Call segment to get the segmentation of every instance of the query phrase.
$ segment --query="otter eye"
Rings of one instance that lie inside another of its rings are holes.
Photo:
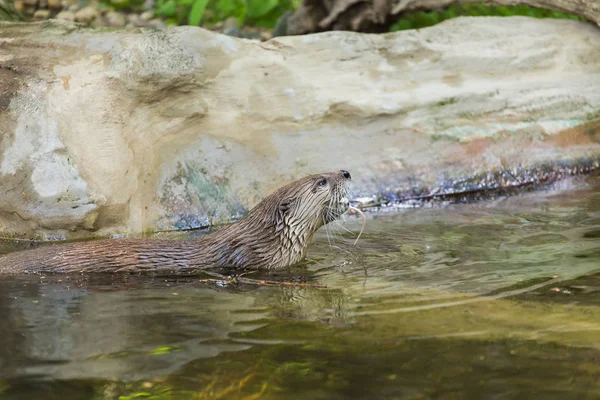
[[[327,180],[323,178],[320,178],[317,182],[317,186],[326,186],[327,184]]]

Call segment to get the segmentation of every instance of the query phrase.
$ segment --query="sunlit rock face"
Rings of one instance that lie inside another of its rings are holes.
[[[377,195],[387,201],[447,191],[492,187],[553,178],[597,168],[600,149],[600,34],[596,27],[580,22],[515,18],[459,18],[427,29],[379,35],[333,32],[305,36],[276,38],[264,43],[227,37],[190,26],[160,31],[143,30],[97,31],[66,23],[0,24],[0,235],[5,237],[69,238],[197,227],[235,219],[280,184],[309,173],[342,169],[351,170],[356,197]]]

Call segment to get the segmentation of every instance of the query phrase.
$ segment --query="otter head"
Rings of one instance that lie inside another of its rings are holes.
[[[311,175],[296,181],[280,189],[271,196],[275,201],[276,207],[273,211],[276,231],[289,230],[296,234],[307,234],[311,236],[320,227],[337,219],[349,209],[348,195],[351,176],[349,172],[342,170],[335,172]]]

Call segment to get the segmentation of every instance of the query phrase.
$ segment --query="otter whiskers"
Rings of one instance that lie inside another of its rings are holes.
[[[342,221],[346,219],[333,218],[334,214],[335,214],[333,208],[328,208],[323,219],[325,232],[329,243],[329,247],[332,247],[332,239],[337,235],[341,235],[341,229],[349,233],[354,234],[354,232],[345,227]],[[360,215],[362,222],[360,231],[353,244],[355,246],[360,238],[366,226],[366,216],[360,209],[349,205],[349,201],[345,196],[335,200],[334,204],[338,204],[345,208],[348,215],[356,214]],[[334,224],[325,222],[333,220]],[[349,190],[346,194],[346,196],[349,194]],[[343,213],[340,217],[344,217]]]

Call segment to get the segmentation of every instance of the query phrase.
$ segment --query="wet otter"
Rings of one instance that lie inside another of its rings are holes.
[[[240,221],[195,240],[178,241],[145,239],[105,240],[51,246],[0,256],[0,274],[31,272],[38,273],[51,273],[84,272],[177,273],[189,274],[210,268],[234,268],[272,270],[280,269],[297,263],[304,258],[309,244],[315,232],[322,226],[337,219],[348,210],[348,190],[351,174],[342,170],[337,172],[313,175],[295,181],[279,189],[260,202]]]

